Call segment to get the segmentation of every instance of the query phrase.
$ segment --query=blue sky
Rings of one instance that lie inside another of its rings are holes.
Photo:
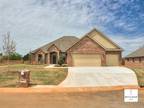
[[[123,55],[126,55],[137,48],[141,47],[144,43],[144,0],[0,0],[0,51],[2,51],[2,35],[7,32],[11,32],[12,38],[16,41],[17,45],[17,52],[24,54],[36,48],[60,37],[66,35],[81,37],[86,33],[90,31],[94,27],[98,29],[121,46],[125,50]]]

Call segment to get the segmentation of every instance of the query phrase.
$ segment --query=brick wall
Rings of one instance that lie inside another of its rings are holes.
[[[97,54],[101,54],[102,56],[102,65],[106,64],[105,63],[105,50],[100,46],[94,42],[94,41],[87,37],[84,37],[82,40],[77,43],[77,44],[67,51],[67,63],[69,66],[73,66],[72,57],[72,53],[77,53],[86,54],[90,54],[92,53],[95,54],[93,53]]]
[[[39,64],[38,61],[38,56],[40,53],[43,57],[43,64],[50,64],[50,53],[52,52],[56,52],[59,59],[59,55],[60,51],[55,45],[50,46],[47,50],[47,52],[43,52],[41,49],[36,52],[34,53],[36,54],[32,54],[32,59],[31,63],[34,64]]]
[[[144,67],[144,57],[140,57],[142,58],[131,58],[123,60],[125,61],[124,65],[125,63],[125,66],[130,67]]]

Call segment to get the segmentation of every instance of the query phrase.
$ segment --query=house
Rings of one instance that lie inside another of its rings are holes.
[[[121,63],[122,57],[121,59],[122,48],[120,47],[115,43],[99,31],[97,29],[93,29],[88,33],[84,35],[81,39],[76,38],[78,37],[70,36],[65,36],[58,39],[33,51],[32,52],[32,63],[38,63],[53,64],[57,64],[58,62],[59,57],[62,56],[65,58],[65,63],[69,65],[67,66],[116,66],[121,65]]]
[[[124,58],[125,62],[125,66],[132,67],[144,67],[144,47],[142,47],[133,52],[128,55]]]
[[[31,58],[32,64],[57,64],[58,62],[58,60],[60,56],[64,56],[65,58],[65,62],[66,60],[67,53],[66,55],[66,50],[76,43],[79,39],[77,37],[73,36],[64,36],[51,42],[31,52]]]

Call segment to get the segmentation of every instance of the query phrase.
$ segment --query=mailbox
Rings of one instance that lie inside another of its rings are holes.
[[[28,70],[20,70],[22,71],[18,71],[19,81],[18,86],[21,87],[28,87],[30,84],[30,71]]]

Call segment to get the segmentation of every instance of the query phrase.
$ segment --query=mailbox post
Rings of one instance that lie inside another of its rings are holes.
[[[19,79],[18,86],[21,87],[28,87],[30,84],[30,71],[28,70],[22,70],[18,72]]]

